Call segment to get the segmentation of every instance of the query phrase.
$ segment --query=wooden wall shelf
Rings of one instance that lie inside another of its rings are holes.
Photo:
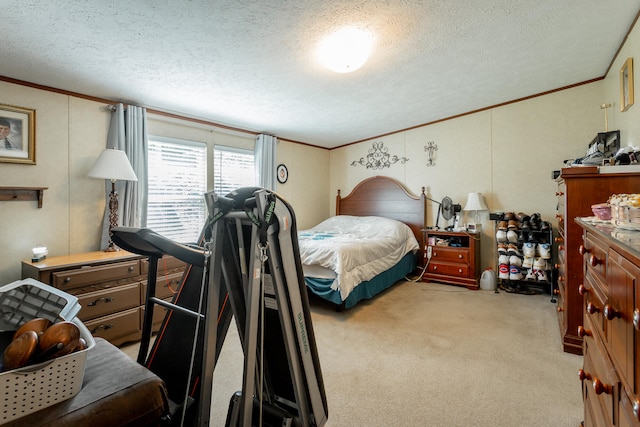
[[[0,201],[28,201],[30,200],[37,201],[38,205],[38,208],[42,208],[43,198],[43,192],[49,187],[0,187]]]

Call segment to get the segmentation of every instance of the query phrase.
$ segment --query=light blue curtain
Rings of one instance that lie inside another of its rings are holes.
[[[272,191],[276,191],[276,151],[278,140],[276,137],[264,134],[259,134],[256,138],[254,161],[257,183],[258,186]]]
[[[133,227],[146,227],[148,192],[148,136],[146,112],[145,108],[130,105],[125,108],[123,104],[118,104],[112,107],[112,114],[107,139],[106,147],[119,149],[125,152],[139,181],[116,181],[116,190],[118,194],[118,211],[119,225]],[[105,186],[107,198],[101,243],[101,247],[106,248],[108,241],[109,215],[108,199],[111,188],[111,183],[107,181]]]

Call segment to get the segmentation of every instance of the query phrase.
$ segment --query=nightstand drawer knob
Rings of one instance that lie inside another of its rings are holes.
[[[459,269],[458,272],[461,273],[464,271],[461,269]]]
[[[462,254],[458,254],[458,258],[461,259],[463,258]]]

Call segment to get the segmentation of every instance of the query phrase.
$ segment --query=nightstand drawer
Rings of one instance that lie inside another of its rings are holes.
[[[82,308],[78,316],[80,320],[84,321],[111,314],[120,311],[140,306],[140,282],[122,286],[102,291],[88,293],[77,297]]]
[[[461,264],[447,263],[436,263],[432,261],[429,265],[427,269],[428,273],[445,275],[459,277],[469,277],[469,269],[468,265]]]
[[[469,260],[469,250],[465,248],[455,247],[445,247],[433,246],[432,255],[432,261],[460,262],[461,263],[468,264]]]

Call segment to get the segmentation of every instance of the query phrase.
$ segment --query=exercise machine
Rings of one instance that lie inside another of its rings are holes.
[[[295,216],[292,207],[274,192],[254,187],[239,189],[223,197],[212,192],[204,194],[209,216],[197,246],[177,243],[146,228],[115,227],[112,240],[123,249],[150,257],[144,322],[138,361],[165,381],[170,401],[170,413],[166,422],[172,425],[209,426],[214,369],[231,321],[235,320],[244,355],[242,389],[231,396],[226,421],[227,427],[281,426],[322,427],[328,419],[327,404],[299,253]],[[155,297],[157,262],[166,253],[189,264],[180,286],[170,303]],[[164,306],[168,310],[150,350],[153,311],[156,305]]]

